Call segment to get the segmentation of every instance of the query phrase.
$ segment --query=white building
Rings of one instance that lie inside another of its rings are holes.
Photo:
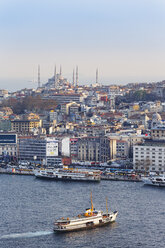
[[[136,170],[143,171],[147,171],[164,172],[165,170],[165,141],[158,141],[148,140],[142,145],[135,145],[133,148],[133,159],[134,169]]]

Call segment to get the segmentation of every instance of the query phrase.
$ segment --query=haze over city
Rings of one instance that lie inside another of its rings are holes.
[[[57,1],[49,0],[45,1],[31,0],[27,1],[15,0],[1,0],[0,5],[0,32],[1,36],[0,43],[1,50],[0,69],[0,80],[1,88],[6,88],[9,90],[13,90],[26,87],[28,88],[37,87],[37,68],[39,63],[41,68],[41,82],[45,83],[49,77],[53,76],[54,65],[56,64],[58,69],[61,64],[64,76],[71,80],[73,68],[77,65],[79,66],[79,77],[80,83],[93,83],[95,80],[95,71],[98,66],[99,70],[99,82],[106,84],[122,84],[132,82],[143,82],[160,81],[165,78],[165,64],[164,60],[165,54],[164,42],[165,38],[164,28],[165,24],[165,2],[162,0],[114,0],[104,0],[100,1],[94,0],[81,0],[77,1],[73,0],[69,1],[65,0]]]

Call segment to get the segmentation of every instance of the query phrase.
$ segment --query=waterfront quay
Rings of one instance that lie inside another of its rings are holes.
[[[48,174],[51,175],[51,173],[55,173],[58,169],[59,170],[65,174],[68,173],[73,174],[79,173],[83,174],[85,173],[91,175],[91,173],[96,174],[97,178],[99,176],[101,180],[105,180],[126,181],[139,182],[141,181],[141,177],[132,170],[124,169],[118,169],[102,167],[102,168],[98,166],[96,167],[82,166],[73,167],[69,167],[65,166],[56,168],[48,167],[46,168],[42,167],[40,168],[36,167],[32,168],[32,166],[18,166],[20,165],[14,166],[8,165],[4,166],[0,166],[0,174],[21,175],[28,175],[35,176],[37,171],[37,173],[42,175],[44,174],[48,176]]]

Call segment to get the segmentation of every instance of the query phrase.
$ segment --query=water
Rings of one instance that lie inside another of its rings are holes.
[[[98,183],[47,181],[43,181],[31,176],[0,175],[0,248],[46,248],[81,247],[104,248],[106,247],[117,248],[121,247],[126,248],[134,248],[138,247],[149,248],[154,247],[165,248],[165,243],[164,229],[165,225],[165,188],[144,187],[142,183],[125,182],[105,181]],[[53,223],[56,218],[63,217],[76,216],[90,206],[90,193],[92,190],[93,196],[94,208],[106,210],[105,198],[108,197],[108,202],[110,210],[117,210],[119,212],[116,223],[103,227],[85,231],[76,232],[61,234],[57,234],[53,233]]]

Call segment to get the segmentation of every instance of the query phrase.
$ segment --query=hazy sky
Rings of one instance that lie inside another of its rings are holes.
[[[60,63],[62,66],[63,75],[71,80],[73,68],[77,65],[79,66],[79,81],[83,83],[87,83],[95,82],[95,71],[98,66],[99,70],[99,80],[103,83],[118,83],[153,81],[159,81],[165,79],[165,0],[0,0],[0,88],[5,88],[11,90],[25,87],[29,88],[37,86],[37,68],[39,63],[41,68],[41,81],[44,83],[46,79],[52,76],[55,63],[59,71]]]

